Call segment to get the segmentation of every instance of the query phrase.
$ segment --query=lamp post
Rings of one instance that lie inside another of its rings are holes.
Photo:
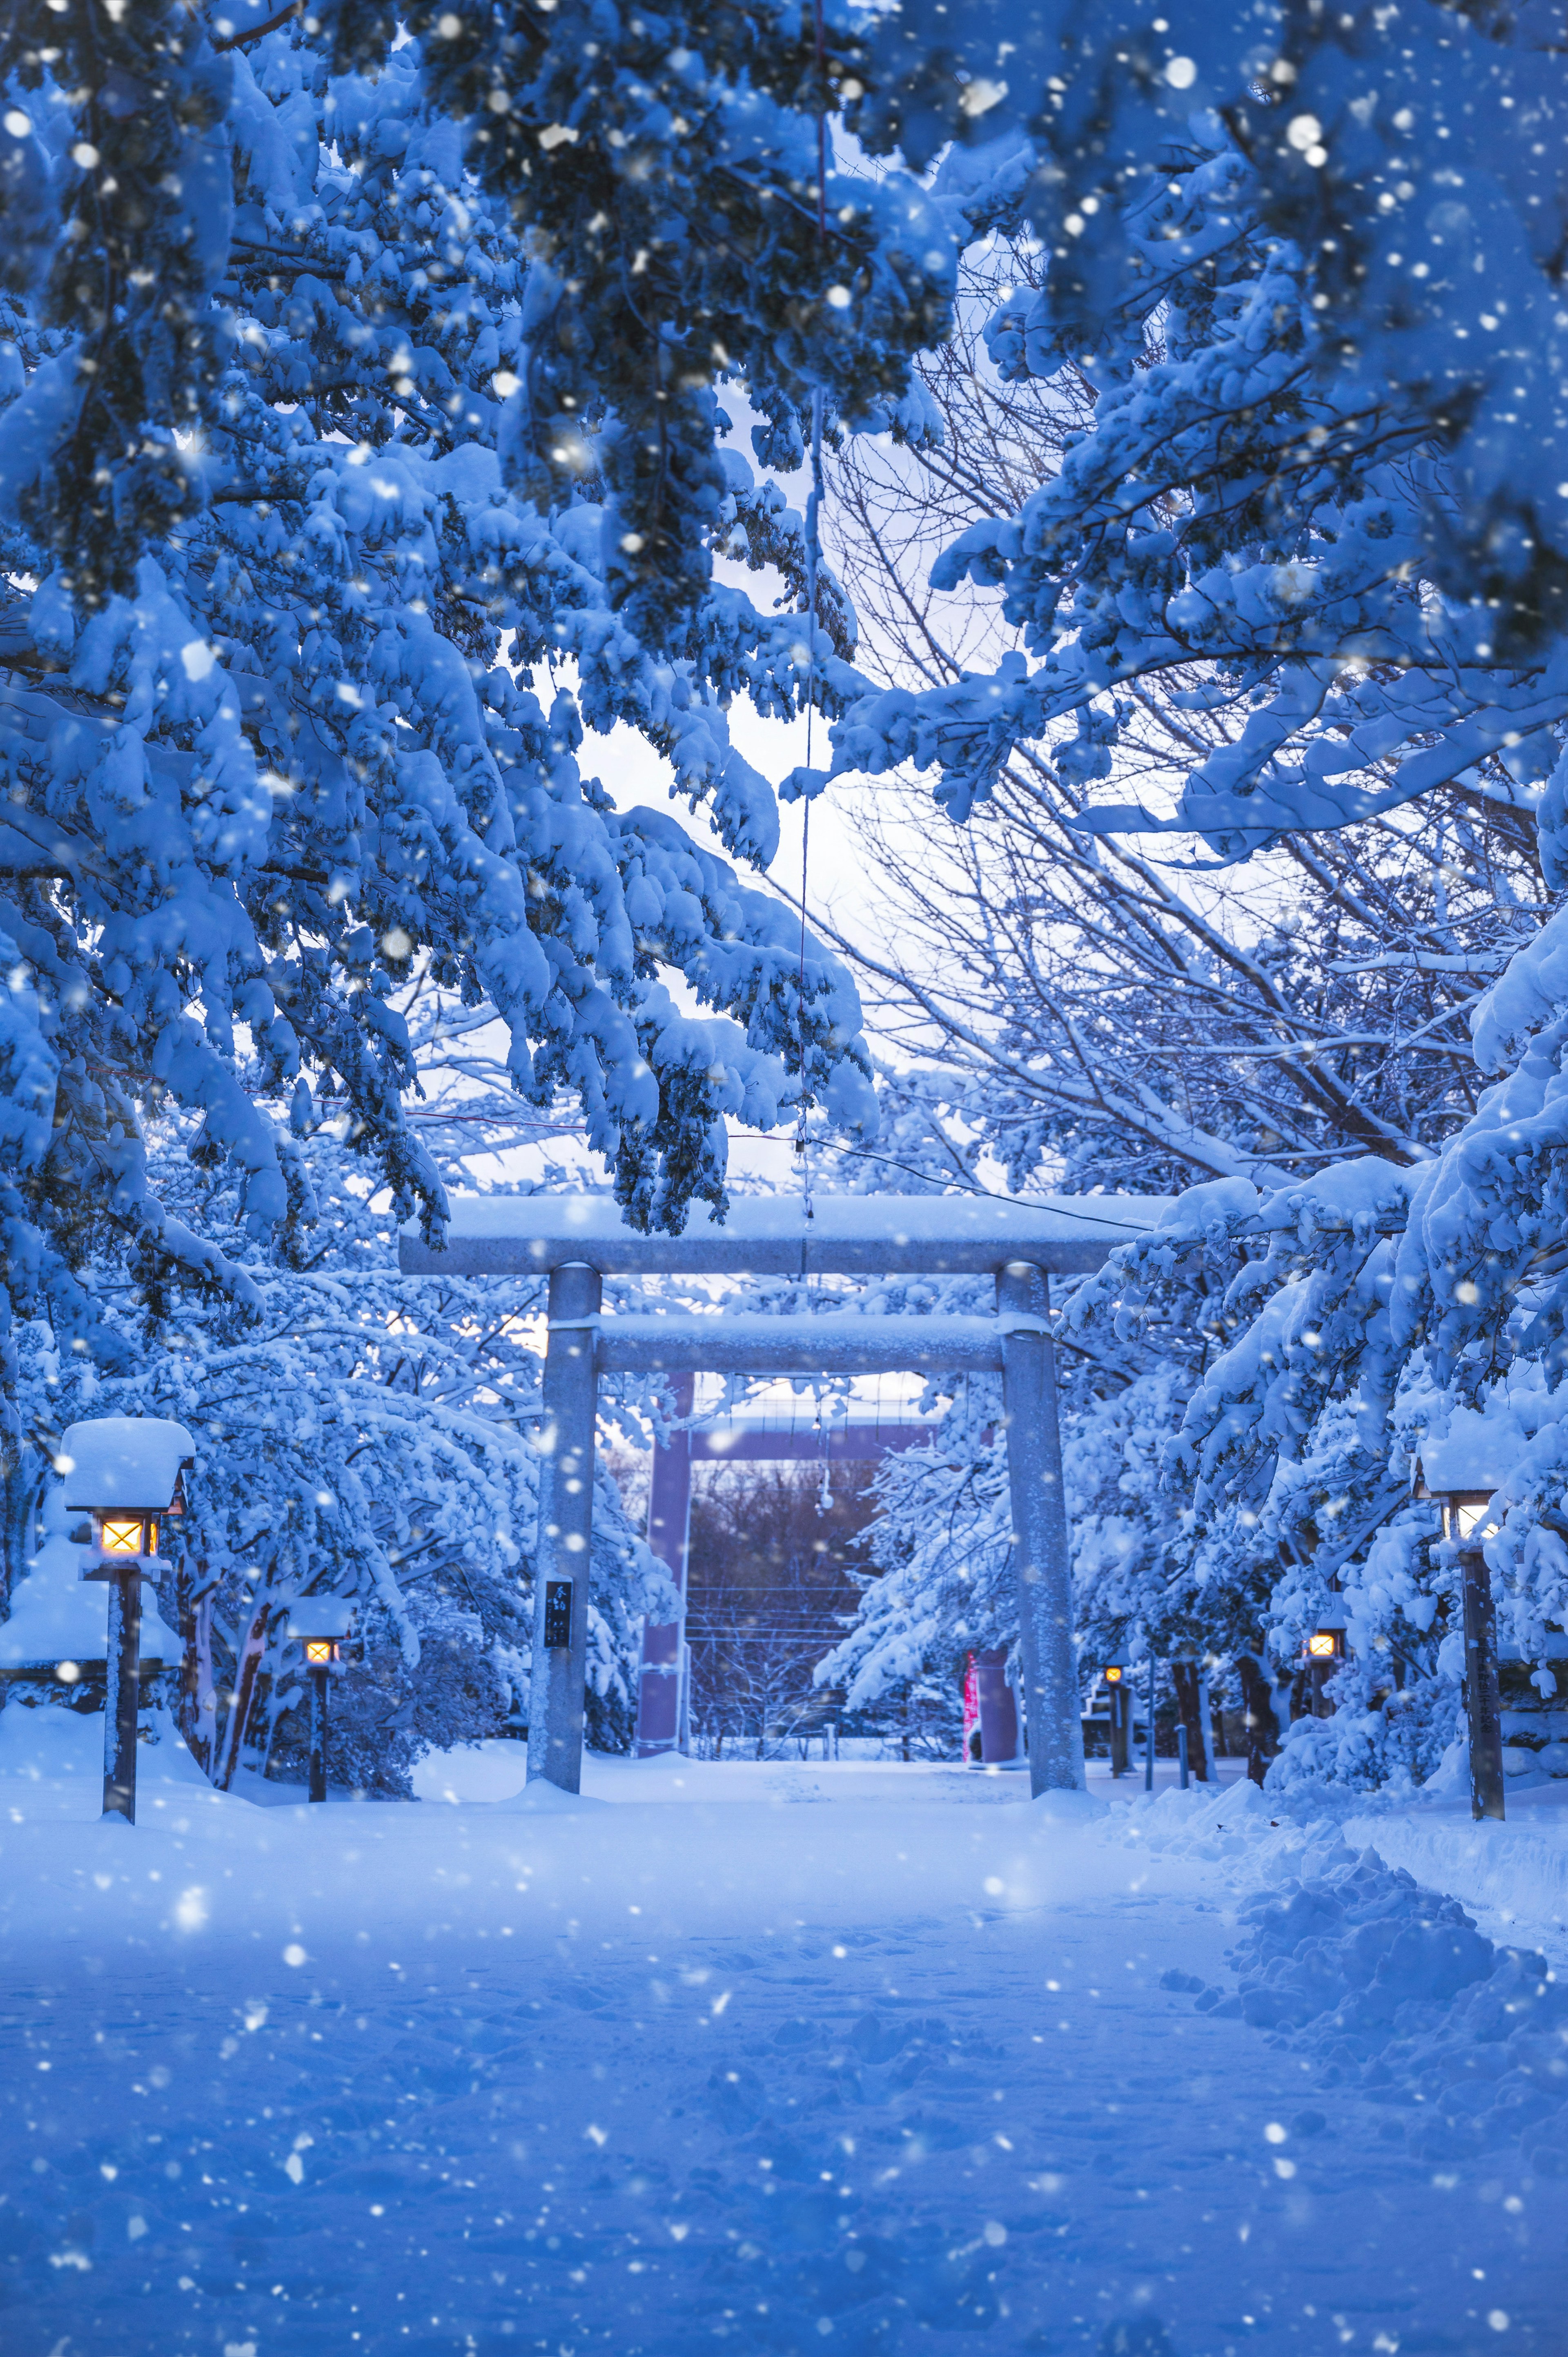
[[[1483,1543],[1487,1530],[1496,1526],[1490,1510],[1498,1484],[1468,1436],[1424,1445],[1416,1467],[1415,1495],[1437,1501],[1442,1511],[1444,1536],[1455,1548],[1461,1574],[1465,1657],[1465,1700],[1468,1729],[1473,1819],[1505,1819],[1501,1717],[1497,1659],[1496,1612]]]
[[[1109,1693],[1111,1715],[1110,1742],[1112,1776],[1114,1780],[1126,1773],[1130,1765],[1129,1746],[1130,1695],[1127,1680],[1128,1661],[1124,1653],[1102,1666],[1101,1674]]]
[[[1344,1661],[1348,1655],[1347,1620],[1343,1610],[1331,1601],[1320,1613],[1313,1629],[1306,1635],[1305,1652],[1313,1700],[1313,1716],[1332,1715],[1332,1704],[1326,1715],[1321,1709],[1325,1686],[1336,1665]]]
[[[352,1630],[353,1609],[351,1603],[331,1596],[296,1598],[286,1634],[300,1643],[311,1685],[308,1770],[308,1801],[324,1803],[328,1797],[327,1770],[328,1694],[329,1678],[341,1661],[341,1647]]]
[[[108,1586],[103,1814],[134,1822],[140,1674],[141,1582],[155,1580],[163,1522],[184,1513],[183,1468],[194,1460],[195,1445],[185,1426],[166,1418],[107,1417],[75,1423],[65,1433],[57,1464],[65,1477],[67,1509],[91,1513],[94,1550],[80,1577]]]

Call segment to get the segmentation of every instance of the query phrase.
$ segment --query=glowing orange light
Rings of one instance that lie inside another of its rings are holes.
[[[113,1517],[104,1519],[102,1523],[101,1545],[103,1552],[135,1555],[143,1552],[143,1523],[140,1517]]]
[[[334,1660],[336,1648],[332,1640],[306,1640],[305,1645],[305,1654],[307,1663],[314,1665],[328,1664]]]
[[[1319,1631],[1310,1634],[1307,1641],[1307,1650],[1309,1656],[1315,1659],[1333,1659],[1337,1652],[1337,1638],[1335,1632]]]
[[[1103,1674],[1107,1684],[1119,1684],[1122,1678],[1122,1669],[1115,1664],[1105,1668]]]

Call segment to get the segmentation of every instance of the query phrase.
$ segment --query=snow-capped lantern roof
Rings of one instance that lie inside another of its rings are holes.
[[[74,1423],[64,1434],[57,1466],[65,1478],[65,1503],[76,1511],[166,1512],[176,1499],[182,1468],[195,1459],[195,1444],[186,1426],[175,1420],[151,1417],[108,1416]]]
[[[307,1641],[339,1641],[350,1636],[353,1625],[354,1607],[351,1600],[334,1596],[312,1597],[295,1599],[291,1610],[287,1632],[288,1638]]]
[[[1416,1458],[1414,1488],[1416,1496],[1490,1499],[1511,1469],[1506,1434],[1498,1433],[1483,1417],[1472,1414],[1462,1421],[1457,1414],[1447,1436],[1423,1440]]]

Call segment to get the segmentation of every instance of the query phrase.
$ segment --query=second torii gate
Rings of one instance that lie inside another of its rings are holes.
[[[682,1616],[675,1622],[645,1624],[639,1681],[635,1749],[639,1759],[681,1749],[687,1668],[685,1610],[688,1592],[693,1463],[698,1461],[814,1460],[827,1469],[849,1457],[875,1458],[915,1443],[934,1441],[937,1423],[862,1426],[850,1422],[816,1432],[809,1440],[799,1435],[733,1432],[729,1437],[689,1425],[696,1390],[692,1371],[671,1375],[668,1385],[678,1427],[652,1449],[648,1518],[648,1544],[665,1566],[682,1600]]]
[[[1015,1202],[990,1198],[830,1197],[741,1199],[723,1224],[695,1211],[682,1236],[628,1229],[607,1196],[516,1196],[456,1198],[445,1249],[435,1253],[406,1231],[401,1240],[400,1265],[406,1275],[549,1276],[528,1774],[574,1792],[580,1789],[597,1377],[602,1373],[751,1373],[1001,1372],[1033,1792],[1083,1787],[1084,1770],[1048,1293],[1049,1275],[1091,1273],[1113,1246],[1149,1231],[1166,1205],[1149,1197],[1057,1198]],[[614,1275],[813,1275],[899,1274],[993,1275],[996,1315],[897,1317],[836,1310],[778,1317],[747,1313],[601,1316],[603,1277]]]

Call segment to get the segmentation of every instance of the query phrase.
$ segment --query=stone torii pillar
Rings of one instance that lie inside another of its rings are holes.
[[[1079,1692],[1073,1635],[1070,1539],[1066,1512],[1047,1272],[1037,1265],[1014,1260],[998,1272],[996,1286],[1003,1371],[1004,1412],[1032,1791],[1085,1788],[1085,1776]]]
[[[596,1342],[603,1281],[597,1269],[580,1262],[566,1262],[551,1272],[546,1356],[542,1389],[537,1555],[528,1751],[528,1780],[542,1776],[571,1793],[580,1791],[596,1408]]]
[[[1167,1199],[1121,1196],[1056,1199],[816,1197],[810,1222],[799,1198],[738,1200],[722,1225],[702,1211],[680,1236],[628,1230],[607,1196],[456,1198],[445,1248],[435,1252],[405,1229],[399,1248],[404,1275],[550,1276],[529,1771],[573,1792],[580,1784],[596,1380],[603,1373],[756,1373],[996,1372],[1002,1374],[1033,1791],[1083,1789],[1080,1706],[1073,1647],[1070,1565],[1048,1311],[1047,1275],[1097,1270],[1113,1245],[1149,1232]],[[905,1272],[995,1276],[999,1309],[994,1318],[929,1314],[904,1318],[834,1310],[813,1316],[599,1316],[606,1275],[875,1275]]]

